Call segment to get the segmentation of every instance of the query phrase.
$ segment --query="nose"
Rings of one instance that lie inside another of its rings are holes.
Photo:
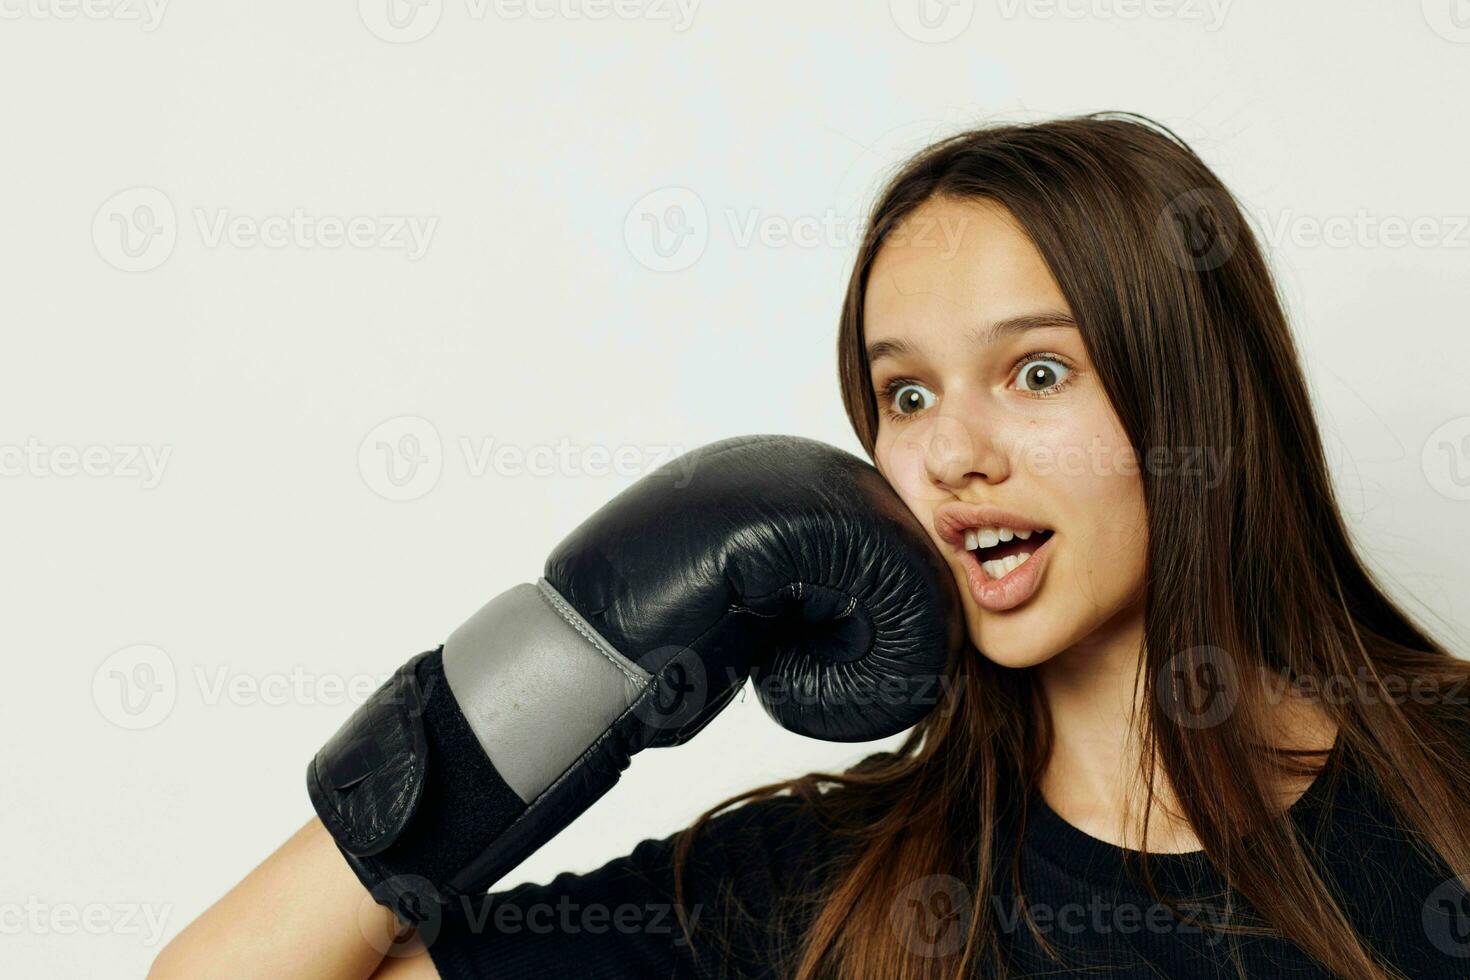
[[[996,483],[1008,478],[1010,465],[1003,448],[982,417],[938,413],[908,423],[892,442],[884,468],[891,480],[902,485],[910,496],[939,502],[951,499],[965,486],[977,481]]]
[[[1009,469],[1004,453],[998,450],[994,436],[985,425],[962,420],[958,417],[941,415],[936,418],[934,429],[927,443],[925,454],[925,467],[929,478],[938,486],[955,491],[976,480],[992,483],[1005,479]]]

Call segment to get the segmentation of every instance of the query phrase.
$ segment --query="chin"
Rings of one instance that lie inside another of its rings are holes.
[[[969,607],[966,611],[967,631],[971,643],[983,658],[1004,667],[1017,669],[1035,666],[1048,660],[1059,652],[1059,634],[1051,630],[1037,629],[1037,617],[1028,616],[1012,617],[1011,613],[995,614]]]

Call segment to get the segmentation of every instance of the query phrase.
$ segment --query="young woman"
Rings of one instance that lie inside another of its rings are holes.
[[[950,978],[1063,976],[1428,978],[1470,975],[1470,711],[1470,670],[1391,602],[1355,553],[1330,481],[1301,365],[1267,266],[1233,198],[1195,154],[1163,126],[1125,113],[965,131],[923,150],[894,176],[878,200],[845,297],[838,347],[841,393],[859,440],[942,554],[959,588],[970,649],[946,679],[945,697],[894,752],[871,756],[845,773],[815,773],[726,799],[687,829],[593,870],[489,895],[476,914],[436,924],[425,954],[383,956],[393,919],[369,901],[315,820],[178,938],[159,959],[156,975],[350,977],[725,976]]]

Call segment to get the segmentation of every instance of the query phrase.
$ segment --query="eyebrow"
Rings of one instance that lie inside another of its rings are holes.
[[[1077,329],[1078,325],[1072,317],[1063,313],[1043,313],[1017,316],[998,321],[987,327],[977,327],[967,331],[967,339],[978,346],[985,346],[1029,330],[1051,328],[1068,328]],[[915,345],[900,339],[877,341],[867,346],[867,362],[869,366],[885,357],[917,356],[919,352]]]

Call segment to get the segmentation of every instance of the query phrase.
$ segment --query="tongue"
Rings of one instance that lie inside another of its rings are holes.
[[[1018,537],[1013,537],[1011,541],[1002,542],[991,548],[978,550],[977,554],[981,562],[1000,559],[1025,552],[1033,554],[1050,535],[1050,531],[1034,532],[1029,539],[1024,540]]]

